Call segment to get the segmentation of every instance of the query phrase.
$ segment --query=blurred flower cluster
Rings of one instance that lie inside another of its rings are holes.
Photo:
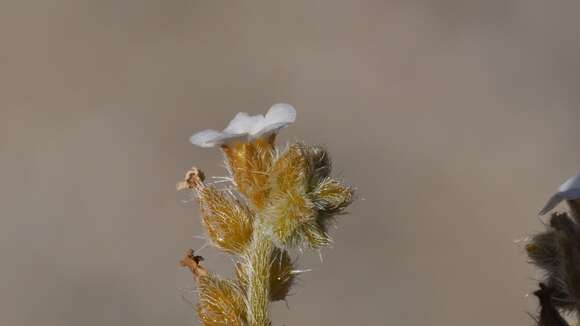
[[[296,143],[281,151],[274,146],[277,132],[295,121],[295,109],[287,104],[276,104],[265,115],[252,116],[240,112],[223,131],[205,130],[192,136],[190,142],[202,147],[220,147],[225,155],[230,179],[234,186],[234,190],[220,189],[205,182],[204,174],[198,168],[192,168],[178,185],[178,189],[187,189],[193,192],[201,207],[201,221],[211,245],[232,255],[235,260],[235,279],[223,279],[205,269],[201,264],[202,258],[189,251],[180,263],[190,269],[196,279],[199,290],[199,300],[196,309],[203,325],[241,325],[262,326],[271,325],[268,307],[270,301],[285,300],[298,272],[288,250],[309,248],[318,249],[329,245],[331,241],[328,232],[328,226],[353,200],[353,188],[330,176],[331,162],[328,154],[322,147]]]
[[[543,279],[540,284],[540,289],[534,293],[539,299],[541,306],[541,312],[537,320],[539,326],[563,326],[568,325],[567,321],[560,316],[559,310],[577,315],[580,308],[580,225],[566,213],[553,213],[550,218],[548,229],[533,236],[526,248],[527,253],[532,262],[543,271]]]

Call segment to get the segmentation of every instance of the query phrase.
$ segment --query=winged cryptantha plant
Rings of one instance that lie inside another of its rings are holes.
[[[331,161],[325,149],[319,146],[312,146],[301,143],[292,144],[284,150],[278,150],[275,145],[277,133],[295,121],[297,111],[291,106],[283,103],[274,105],[265,115],[237,114],[223,131],[205,130],[192,135],[190,142],[201,147],[219,147],[224,153],[230,180],[233,185],[233,190],[224,189],[205,182],[204,174],[195,167],[186,173],[185,180],[178,184],[178,189],[191,190],[201,207],[201,221],[210,244],[235,258],[235,279],[223,279],[205,269],[200,262],[204,259],[190,250],[180,263],[190,269],[197,283],[199,298],[196,309],[202,324],[207,326],[220,325],[236,326],[240,325],[261,326],[271,325],[269,313],[269,302],[285,299],[296,278],[295,260],[291,258],[290,251],[294,249],[319,249],[330,245],[328,228],[333,219],[352,203],[354,188],[331,176]]]

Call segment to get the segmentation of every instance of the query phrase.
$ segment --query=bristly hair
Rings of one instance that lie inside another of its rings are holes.
[[[572,312],[578,313],[580,306],[580,226],[565,213],[554,213],[551,217],[549,228],[545,231],[538,234],[532,237],[531,242],[527,245],[526,250],[531,262],[544,271],[544,277],[543,282],[545,289],[549,289],[551,304],[557,308]]]
[[[538,299],[540,303],[541,310],[540,311],[539,317],[533,317],[538,326],[570,326],[566,321],[560,314],[556,307],[554,306],[552,297],[554,289],[540,282],[539,286],[539,290],[535,291],[534,294]]]

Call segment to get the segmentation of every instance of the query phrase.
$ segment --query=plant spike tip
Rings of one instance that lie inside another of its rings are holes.
[[[235,276],[234,280],[222,279],[208,272],[201,264],[203,258],[190,249],[179,263],[191,271],[199,289],[199,302],[195,308],[203,326],[271,326],[268,302],[286,300],[299,272],[287,249],[297,249],[301,252],[306,248],[318,249],[329,246],[331,241],[327,231],[329,223],[352,202],[353,189],[330,176],[332,163],[326,150],[319,146],[310,146],[300,143],[291,145],[280,155],[275,147],[276,134],[294,121],[296,112],[289,104],[276,104],[264,115],[251,116],[246,113],[238,113],[223,131],[205,130],[194,135],[190,139],[192,143],[201,147],[220,147],[225,155],[229,177],[236,189],[227,191],[205,184],[205,174],[195,167],[189,170],[182,181],[177,184],[177,190],[190,190],[201,206],[201,222],[210,244],[234,256]]]

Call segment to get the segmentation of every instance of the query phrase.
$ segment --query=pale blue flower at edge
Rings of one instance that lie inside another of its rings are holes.
[[[548,201],[545,205],[543,209],[539,213],[539,215],[544,215],[549,212],[553,209],[561,202],[565,200],[568,201],[574,201],[580,198],[580,174],[579,174],[570,178],[559,187],[557,191]]]

